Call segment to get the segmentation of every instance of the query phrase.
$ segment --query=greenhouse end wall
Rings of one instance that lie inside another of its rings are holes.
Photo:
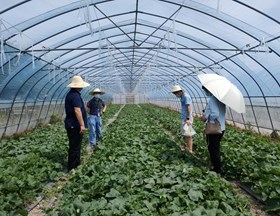
[[[148,100],[144,94],[116,94],[113,96],[113,100],[112,103],[115,104],[137,104],[148,103]]]

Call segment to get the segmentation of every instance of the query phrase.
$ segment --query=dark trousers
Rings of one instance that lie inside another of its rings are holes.
[[[210,155],[210,159],[213,167],[213,171],[214,171],[217,173],[221,173],[221,165],[220,148],[220,143],[222,138],[224,134],[224,130],[222,133],[223,134],[216,134],[206,135],[206,139],[208,146],[208,150]]]
[[[81,145],[83,136],[80,132],[80,128],[66,128],[69,141],[68,158],[68,172],[73,169],[79,166],[80,164]]]

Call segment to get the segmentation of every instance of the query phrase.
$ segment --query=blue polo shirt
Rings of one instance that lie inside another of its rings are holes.
[[[181,117],[182,121],[186,121],[187,118],[191,118],[189,119],[192,120],[192,101],[191,97],[187,94],[185,93],[181,98]],[[185,105],[190,105],[190,114],[191,115],[187,116],[187,106]]]
[[[64,121],[66,130],[68,128],[80,128],[80,125],[74,111],[74,107],[78,107],[82,109],[81,110],[85,126],[86,128],[87,126],[87,117],[85,108],[84,103],[79,92],[75,89],[71,88],[69,92],[67,94],[65,100],[65,108],[66,116]]]

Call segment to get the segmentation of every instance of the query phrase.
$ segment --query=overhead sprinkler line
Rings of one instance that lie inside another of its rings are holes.
[[[182,65],[158,65],[149,64],[148,68],[154,68],[152,67],[161,68],[184,68],[195,69],[196,71],[200,71],[204,69],[223,69],[223,67],[219,66],[200,66]],[[77,70],[82,69],[91,69],[106,68],[110,68],[113,66],[109,65],[106,65],[102,66],[90,66],[74,67],[70,67],[66,68],[58,67],[54,68],[55,70],[62,69],[66,70],[69,69]],[[147,65],[134,65],[131,64],[127,65],[114,65],[114,68],[119,68],[136,67],[147,67]],[[52,69],[42,69],[45,70],[54,70]]]
[[[216,51],[235,52],[243,52],[241,53],[248,52],[256,53],[261,52],[267,52],[271,53],[273,51],[267,47],[270,50],[265,50],[247,49],[243,49],[223,48],[217,48],[197,47],[167,47],[163,46],[157,47],[141,47],[135,46],[137,47],[114,47],[115,50],[119,50],[123,49],[126,50],[131,49],[135,49],[160,50],[164,49],[171,50],[182,50],[207,51]],[[81,47],[75,48],[48,48],[44,47],[41,49],[35,49],[21,50],[21,53],[37,52],[41,52],[60,51],[72,51],[91,50],[96,50],[103,49],[108,50],[108,47],[96,48],[84,47],[86,48]],[[17,53],[20,51],[16,50],[18,51],[8,50],[10,51],[5,51],[5,53]],[[262,44],[261,42],[260,45]]]

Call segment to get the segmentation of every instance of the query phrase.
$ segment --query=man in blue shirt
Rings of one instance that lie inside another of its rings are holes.
[[[94,150],[96,143],[97,142],[101,139],[102,119],[101,117],[106,110],[106,106],[104,102],[100,97],[100,95],[105,94],[98,88],[96,88],[88,94],[93,95],[93,97],[87,104],[87,111],[89,115],[88,120],[90,131],[90,142],[89,146],[91,150]]]
[[[71,88],[67,94],[65,100],[65,107],[66,117],[64,121],[67,134],[69,140],[68,159],[68,172],[80,165],[80,156],[82,139],[84,134],[86,130],[87,124],[86,112],[83,100],[82,99],[80,93],[83,88],[91,85],[85,82],[84,82],[80,76],[74,76],[71,83],[67,87]]]
[[[183,128],[186,123],[188,126],[192,125],[193,118],[192,115],[192,100],[190,96],[184,92],[180,86],[179,85],[175,85],[172,89],[172,93],[176,95],[174,96],[181,98],[181,118],[182,122],[181,126],[182,132],[185,138],[185,143],[186,141],[187,146],[183,146],[181,147],[183,152],[184,151],[187,150],[188,152],[193,153],[193,145],[192,136],[186,136]]]

